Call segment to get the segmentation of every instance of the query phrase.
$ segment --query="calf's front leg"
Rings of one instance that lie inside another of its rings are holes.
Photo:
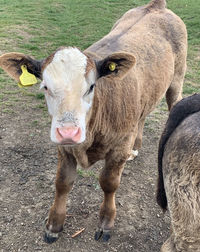
[[[101,203],[100,212],[100,222],[99,227],[95,234],[95,240],[99,240],[101,237],[103,241],[108,241],[110,238],[110,232],[114,225],[115,216],[116,216],[115,194],[116,191],[119,186],[122,172],[125,164],[126,159],[128,158],[128,153],[126,157],[121,159],[122,160],[116,160],[120,158],[118,156],[115,161],[112,157],[107,159],[106,160],[105,166],[100,175],[99,180],[101,187],[104,192],[104,199],[102,205]]]
[[[56,184],[56,192],[54,202],[51,208],[50,209],[48,219],[46,225],[45,236],[44,238],[46,242],[51,243],[57,240],[58,238],[58,234],[62,231],[65,219],[66,213],[66,201],[67,195],[70,191],[72,188],[74,181],[76,177],[76,169],[77,163],[73,155],[66,153],[63,147],[58,147],[58,165],[55,186]]]

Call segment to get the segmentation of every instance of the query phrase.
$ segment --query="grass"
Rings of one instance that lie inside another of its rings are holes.
[[[76,46],[82,49],[84,49],[108,33],[115,22],[124,12],[131,8],[147,3],[149,0],[129,0],[125,1],[117,0],[55,0],[46,0],[34,1],[28,0],[24,1],[14,0],[0,0],[0,54],[5,52],[16,51],[31,55],[39,59],[45,57],[51,53],[57,48],[64,45]],[[200,14],[199,1],[195,0],[168,0],[168,7],[183,19],[187,27],[189,48],[188,49],[188,70],[186,75],[184,88],[183,92],[185,96],[196,92],[200,92],[200,22]],[[20,106],[22,102],[29,106],[33,103],[39,103],[36,107],[45,111],[44,104],[40,101],[44,99],[44,95],[39,90],[38,86],[27,89],[19,89],[14,81],[12,80],[0,69],[0,112],[7,113],[7,110],[16,113],[9,104],[13,103]]]
[[[84,170],[80,168],[78,169],[77,170],[78,175],[84,178],[87,177],[94,177],[97,181],[98,179],[98,174],[97,174],[92,170]]]
[[[80,168],[77,169],[77,173],[80,177],[81,178],[87,178],[92,177],[94,180],[93,179],[94,183],[92,185],[95,190],[99,190],[100,188],[98,181],[99,177],[99,176],[95,171],[91,170],[84,170]]]

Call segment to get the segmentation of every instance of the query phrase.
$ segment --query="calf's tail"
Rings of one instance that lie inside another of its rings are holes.
[[[164,130],[161,136],[159,144],[158,153],[158,175],[157,196],[157,202],[164,211],[167,209],[167,199],[165,190],[164,185],[163,175],[162,168],[162,162],[164,151],[165,146],[172,133],[185,118],[192,114],[200,111],[200,94],[195,94],[193,95],[183,99],[180,101],[172,108]]]

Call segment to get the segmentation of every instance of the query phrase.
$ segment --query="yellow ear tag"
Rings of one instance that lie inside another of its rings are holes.
[[[20,79],[20,83],[19,81],[18,86],[22,88],[22,87],[31,86],[37,83],[37,79],[36,79],[35,75],[32,74],[28,72],[27,67],[26,65],[22,65],[21,67],[22,73],[19,78]]]
[[[109,65],[109,70],[111,71],[115,71],[117,65],[115,64],[117,63],[111,62]]]

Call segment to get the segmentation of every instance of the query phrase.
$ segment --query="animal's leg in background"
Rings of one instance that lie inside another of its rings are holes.
[[[114,225],[114,220],[116,215],[115,194],[116,191],[120,183],[121,175],[128,155],[120,160],[119,155],[119,153],[114,153],[114,152],[108,154],[106,160],[105,166],[100,175],[99,180],[101,187],[104,192],[104,199],[102,205],[101,203],[100,212],[100,223],[98,231],[95,234],[95,240],[99,240],[102,236],[102,241],[108,241],[110,237],[110,231]]]
[[[182,99],[182,87],[183,85],[186,68],[186,52],[185,52],[178,58],[178,62],[175,62],[174,71],[174,76],[170,86],[167,91],[166,94],[166,98],[168,106],[169,112],[173,106],[179,101]]]
[[[56,192],[54,202],[50,210],[47,223],[46,224],[45,240],[46,242],[51,243],[57,240],[58,238],[58,233],[62,231],[66,215],[66,201],[67,195],[70,191],[72,188],[74,181],[76,177],[76,169],[77,163],[74,157],[70,154],[65,152],[63,147],[58,147],[58,165],[56,179]]]

